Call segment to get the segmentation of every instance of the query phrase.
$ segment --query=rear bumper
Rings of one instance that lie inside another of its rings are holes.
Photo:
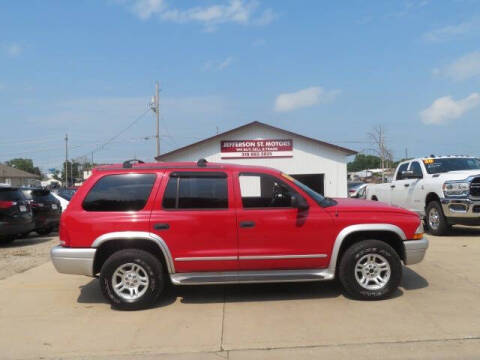
[[[60,215],[56,215],[48,216],[36,216],[34,217],[35,223],[35,227],[36,229],[49,228],[58,228],[60,219]]]
[[[93,266],[96,250],[93,248],[68,248],[60,246],[56,246],[51,249],[51,256],[52,262],[58,272],[66,274],[73,274],[90,276],[94,276],[93,271]]]
[[[31,221],[30,222],[22,223],[16,223],[0,222],[0,236],[6,236],[27,233],[34,230],[34,223],[35,222]]]
[[[404,241],[405,253],[405,262],[404,260],[405,265],[410,265],[418,263],[422,261],[424,257],[429,244],[428,239],[424,238],[419,240],[410,240]]]

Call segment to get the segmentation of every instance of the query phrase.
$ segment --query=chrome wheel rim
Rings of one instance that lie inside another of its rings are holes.
[[[434,230],[438,229],[438,228],[440,224],[440,216],[439,212],[436,208],[432,208],[429,212],[428,223],[429,223],[429,227]]]
[[[145,269],[137,263],[126,263],[118,267],[115,271],[112,277],[112,287],[116,295],[127,301],[133,301],[143,296],[147,290],[149,285],[149,278]]]
[[[391,275],[391,270],[389,262],[382,255],[376,254],[368,254],[361,257],[357,262],[355,266],[355,277],[360,286],[368,290],[381,290],[388,282]]]

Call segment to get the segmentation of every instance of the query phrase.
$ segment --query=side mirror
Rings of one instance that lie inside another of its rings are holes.
[[[404,170],[406,171],[402,171],[402,177],[408,179],[418,179],[424,177],[415,173],[411,170]]]
[[[291,206],[300,210],[306,210],[309,208],[309,204],[308,203],[303,197],[298,194],[293,194],[291,197]]]

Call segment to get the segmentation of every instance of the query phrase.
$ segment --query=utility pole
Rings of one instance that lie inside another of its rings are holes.
[[[159,82],[157,81],[155,85],[155,109],[154,109],[156,116],[156,156],[158,157],[160,154],[160,146],[159,127]]]
[[[65,187],[68,187],[68,134],[65,134],[65,171]]]

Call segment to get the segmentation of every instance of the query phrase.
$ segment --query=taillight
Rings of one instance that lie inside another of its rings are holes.
[[[16,202],[12,201],[0,201],[0,208],[3,209],[7,209],[17,204]]]

